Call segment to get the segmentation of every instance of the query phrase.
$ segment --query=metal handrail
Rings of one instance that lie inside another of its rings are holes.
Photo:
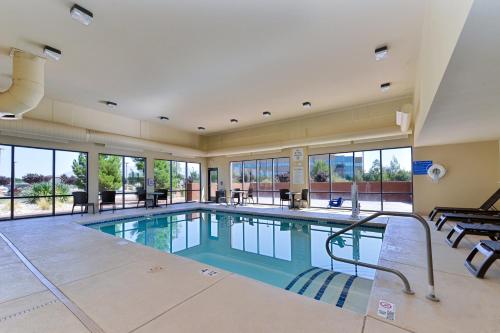
[[[325,244],[328,255],[334,260],[342,262],[361,266],[391,273],[396,275],[402,280],[405,289],[403,291],[408,294],[414,294],[406,277],[403,273],[395,269],[382,266],[344,258],[338,257],[333,254],[330,248],[330,244],[332,240],[340,235],[345,233],[378,217],[384,215],[388,216],[409,217],[416,219],[421,223],[425,230],[426,238],[427,260],[428,281],[429,287],[427,298],[433,301],[439,301],[435,293],[432,252],[430,228],[426,220],[418,214],[410,213],[388,212],[377,212],[335,233],[328,237]]]

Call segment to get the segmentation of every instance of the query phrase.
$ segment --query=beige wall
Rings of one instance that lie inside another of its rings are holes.
[[[34,119],[47,121],[92,130],[150,140],[193,148],[200,148],[201,144],[199,135],[174,128],[154,122],[143,121],[121,116],[108,112],[104,112],[59,101],[48,98],[44,98],[37,108],[29,112],[24,116],[29,119]]]
[[[423,27],[421,44],[417,70],[414,101],[415,109],[415,135],[417,139],[421,129],[424,125],[426,118],[438,89],[470,10],[474,0],[432,0],[427,1]]]
[[[435,206],[479,207],[499,186],[500,162],[498,141],[481,142],[414,148],[414,160],[431,160],[435,163],[442,164],[447,170],[446,176],[437,183],[433,183],[428,176],[414,176],[414,207],[416,212],[426,214]]]
[[[99,145],[87,143],[63,143],[17,138],[0,135],[0,144],[6,144],[35,147],[44,148],[49,148],[80,151],[84,152],[88,152],[88,171],[89,181],[88,185],[89,197],[89,201],[98,203],[98,157],[99,153],[115,154],[128,156],[143,157],[147,158],[147,163],[146,178],[153,178],[153,173],[154,159],[176,160],[201,163],[202,200],[205,195],[207,170],[205,158],[192,158],[178,157],[163,153],[143,151],[135,151],[112,149],[107,148]],[[153,188],[148,187],[148,191],[152,191]]]
[[[406,97],[379,103],[331,111],[285,121],[275,122],[216,135],[206,136],[204,148],[210,150],[221,151],[221,155],[225,155],[224,150],[258,147],[267,147],[279,146],[286,148],[297,146],[309,145],[316,142],[323,141],[349,142],[359,137],[372,133],[374,137],[384,137],[389,133],[402,135],[395,121],[396,111],[411,103],[411,97]]]

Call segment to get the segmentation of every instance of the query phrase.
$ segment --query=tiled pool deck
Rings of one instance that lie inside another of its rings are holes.
[[[464,239],[458,249],[452,249],[443,241],[448,229],[438,232],[431,228],[434,254],[436,291],[442,302],[434,303],[424,298],[427,291],[424,232],[421,226],[404,218],[390,218],[385,234],[379,263],[399,269],[406,274],[416,293],[412,297],[401,292],[402,285],[395,276],[377,271],[367,315],[360,315],[221,270],[216,276],[206,276],[200,272],[206,265],[116,238],[77,224],[146,213],[144,209],[133,209],[116,212],[85,216],[79,215],[1,222],[0,230],[41,273],[105,332],[359,332],[500,332],[500,264],[496,263],[484,280],[473,278],[463,265],[466,255],[479,239],[475,236]],[[88,332],[82,322],[33,275],[4,241],[0,239],[0,332]],[[347,219],[350,213],[317,209],[294,211],[267,206],[228,207],[218,206],[217,209],[319,219]],[[395,304],[395,319],[390,321],[377,316],[378,304],[381,299]],[[183,204],[147,211],[151,213],[198,208],[215,208],[205,204]],[[376,222],[385,223],[389,218],[379,218]]]

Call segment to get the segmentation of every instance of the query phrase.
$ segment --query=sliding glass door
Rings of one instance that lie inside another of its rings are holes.
[[[201,164],[181,161],[161,160],[158,159],[154,161],[154,170],[155,190],[168,190],[168,203],[181,203],[193,201],[200,201],[201,197]]]

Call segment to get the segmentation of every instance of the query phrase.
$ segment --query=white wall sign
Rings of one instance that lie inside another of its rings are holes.
[[[301,166],[297,167],[294,167],[293,170],[293,184],[296,185],[304,184],[304,168]]]
[[[304,148],[294,148],[292,152],[292,157],[294,161],[302,161],[304,158]]]

